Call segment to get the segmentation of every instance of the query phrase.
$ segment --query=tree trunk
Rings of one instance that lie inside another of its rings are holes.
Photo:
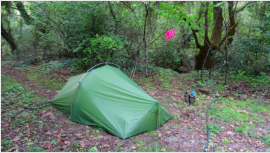
[[[110,9],[112,15],[115,23],[115,33],[117,36],[119,29],[118,31],[119,27],[118,29],[119,25],[119,22],[116,17],[110,2],[109,0],[108,2]]]
[[[21,3],[23,2],[17,1],[14,2],[20,13],[27,25],[30,25],[32,22],[32,20],[30,16],[28,15],[26,10],[25,9],[23,4]]]
[[[195,56],[195,69],[200,70],[203,68],[204,59],[205,59],[205,65],[204,67],[207,69],[211,69],[213,65],[213,62],[214,58],[210,58],[213,56],[211,52],[215,52],[219,50],[221,45],[226,41],[226,43],[223,48],[223,50],[227,51],[227,45],[229,45],[232,43],[233,39],[234,38],[230,37],[235,35],[235,29],[238,23],[235,23],[235,16],[234,18],[235,13],[242,11],[249,3],[248,3],[242,7],[238,10],[233,10],[234,4],[234,2],[230,1],[228,3],[229,18],[229,22],[228,31],[222,39],[221,40],[221,36],[223,28],[223,22],[222,9],[220,6],[216,7],[213,8],[214,16],[214,25],[211,36],[211,43],[208,38],[208,34],[207,29],[208,31],[207,11],[205,11],[205,34],[203,38],[204,40],[204,46],[200,45],[196,34],[196,30],[193,29],[192,32],[195,40],[196,46],[200,50],[198,55]],[[215,5],[221,2],[214,2],[214,6]],[[206,4],[206,8],[207,10],[207,6],[209,2],[207,2]],[[210,51],[209,56],[207,56],[208,52],[209,51]],[[203,2],[201,7],[205,7],[204,6]]]
[[[149,65],[148,60],[148,43],[146,39],[145,46],[145,61],[146,59],[145,63],[146,61],[145,66],[146,77],[148,77],[148,71],[147,73],[148,67],[148,63]]]
[[[12,55],[14,53],[17,48],[17,46],[14,40],[14,39],[11,34],[7,32],[4,28],[2,22],[1,24],[1,34],[6,41],[8,42],[11,47],[12,51]]]
[[[146,14],[145,17],[144,25],[144,29],[143,34],[144,38],[142,39],[144,39],[145,47],[145,69],[146,77],[148,77],[148,71],[147,73],[148,67],[148,54],[147,56],[148,52],[148,42],[146,36],[146,24],[148,16],[148,13],[149,9],[145,3]]]
[[[228,37],[227,42],[225,46],[230,45],[232,43],[233,39],[234,38],[230,37],[235,35],[235,30],[236,26],[234,27],[233,27],[235,24],[235,20],[233,7],[234,3],[233,1],[228,1],[229,18],[230,22],[229,29],[231,29],[228,33]]]
[[[212,54],[213,53],[209,53],[208,57],[207,54],[209,52],[207,51],[212,52],[210,51],[212,50],[209,51],[210,48],[210,47],[206,45],[207,46],[202,46],[200,49],[199,54],[195,56],[195,69],[200,70],[202,70],[203,68],[203,62],[204,64],[204,69],[209,69],[212,67],[212,60],[211,58]],[[205,64],[204,62],[205,59]],[[206,55],[207,57],[206,59]]]
[[[208,35],[208,10],[209,2],[206,2],[205,9],[205,14],[204,12],[205,18],[205,25],[204,44],[203,46],[197,45],[197,46],[200,50],[199,54],[195,56],[195,69],[201,70],[205,68],[208,69],[210,69],[212,66],[212,58],[211,58],[213,53],[210,53],[211,51],[212,50],[210,41]],[[202,6],[203,7],[204,7],[203,3]],[[198,47],[199,46],[201,47]]]
[[[223,22],[222,9],[219,5],[218,7],[213,7],[213,15],[214,19],[212,20],[214,20],[213,24],[214,27],[212,31],[211,40],[212,43],[217,44],[221,39],[222,30],[223,26]],[[213,1],[214,5],[219,4],[217,3],[221,3],[221,1]]]

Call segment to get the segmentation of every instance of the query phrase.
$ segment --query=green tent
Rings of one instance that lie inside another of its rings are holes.
[[[72,121],[89,125],[93,125],[100,126],[107,130],[107,131],[120,138],[126,138],[139,133],[142,132],[155,129],[162,125],[169,119],[172,117],[156,100],[151,97],[118,68],[106,65],[96,69],[93,69],[87,73],[71,77],[61,91],[51,100],[51,104],[69,117]]]

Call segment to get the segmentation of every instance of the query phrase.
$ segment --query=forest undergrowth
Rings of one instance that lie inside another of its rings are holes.
[[[88,151],[92,152],[101,151],[119,151],[130,152],[134,151],[138,152],[147,151],[201,151],[206,141],[206,126],[205,115],[207,107],[215,98],[225,94],[230,94],[230,96],[225,98],[220,98],[212,107],[209,112],[210,116],[209,126],[211,131],[211,136],[209,145],[207,151],[270,151],[270,100],[267,96],[270,92],[266,90],[240,95],[234,95],[232,94],[241,91],[248,91],[269,85],[269,76],[262,74],[259,76],[245,76],[243,73],[231,74],[228,80],[229,84],[224,86],[223,74],[219,72],[213,72],[213,77],[210,79],[204,76],[205,81],[200,80],[200,72],[183,73],[179,74],[169,69],[165,69],[159,68],[158,71],[152,72],[150,77],[146,78],[143,72],[136,72],[133,79],[140,87],[159,102],[174,117],[156,130],[149,131],[136,135],[124,140],[117,138],[98,127],[90,126],[72,122],[63,113],[56,109],[48,103],[61,89],[70,77],[84,72],[80,69],[76,70],[69,67],[63,68],[55,68],[51,67],[47,64],[29,65],[21,67],[11,67],[2,62],[1,81],[1,128],[1,151]],[[194,105],[189,105],[185,103],[183,95],[185,91],[191,92],[194,89],[196,93],[196,101]],[[213,85],[217,88],[214,93],[206,94],[199,93],[199,89],[204,85]]]

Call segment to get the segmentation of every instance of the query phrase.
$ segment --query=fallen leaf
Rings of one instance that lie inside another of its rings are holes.
[[[51,115],[48,117],[52,120],[56,119],[54,118],[57,118],[52,115]]]
[[[26,111],[23,117],[25,117],[29,115],[28,111],[27,113]]]
[[[100,147],[102,148],[106,148],[110,146],[111,145],[105,144]]]
[[[214,94],[219,97],[221,95],[218,93]]]
[[[171,131],[167,131],[166,133],[170,135]]]
[[[212,97],[208,96],[204,99],[208,100],[211,99],[211,98]]]
[[[63,142],[67,145],[71,143],[68,141]]]
[[[136,148],[137,147],[133,146],[130,148],[135,150]]]
[[[52,147],[52,143],[51,145],[50,143],[48,148],[50,149]]]
[[[79,137],[83,134],[75,134],[75,136]]]
[[[97,139],[102,139],[104,137],[102,136],[101,136]]]
[[[46,135],[51,135],[52,134],[49,130],[46,134],[45,132]]]
[[[17,137],[16,137],[11,141],[15,141],[15,142],[21,139],[20,138],[18,135]]]
[[[229,131],[226,133],[229,135],[234,135],[236,133]]]
[[[46,90],[47,93],[51,91],[50,90]]]
[[[82,148],[86,147],[85,146],[84,142],[82,141],[79,142],[79,143]]]
[[[12,152],[19,147],[17,146],[18,147],[14,147],[6,151],[7,152]]]

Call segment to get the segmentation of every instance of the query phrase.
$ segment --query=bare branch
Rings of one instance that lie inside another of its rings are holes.
[[[151,31],[151,33],[149,37],[147,42],[149,42],[151,38],[155,28],[156,28],[157,18],[158,14],[156,14],[156,20],[154,25]]]
[[[142,33],[143,36],[144,33],[142,29],[136,14],[132,8],[130,7],[132,6],[128,6],[125,2],[121,1],[122,3],[126,5],[126,7],[128,7],[133,13],[138,23],[140,29]]]
[[[205,13],[205,41],[207,42],[204,42],[210,44],[210,41],[208,35],[208,10],[209,2],[206,2]]]
[[[232,30],[239,24],[237,23],[233,26],[232,26],[226,34],[218,44],[218,46],[221,46],[223,44],[231,30]]]
[[[192,30],[193,35],[195,40],[196,46],[197,48],[201,48],[202,47],[199,43],[198,40],[196,33],[196,31],[194,30]]]
[[[247,3],[241,7],[237,10],[236,9],[236,13],[238,13],[244,10],[246,6],[247,6],[253,2],[249,2]]]

